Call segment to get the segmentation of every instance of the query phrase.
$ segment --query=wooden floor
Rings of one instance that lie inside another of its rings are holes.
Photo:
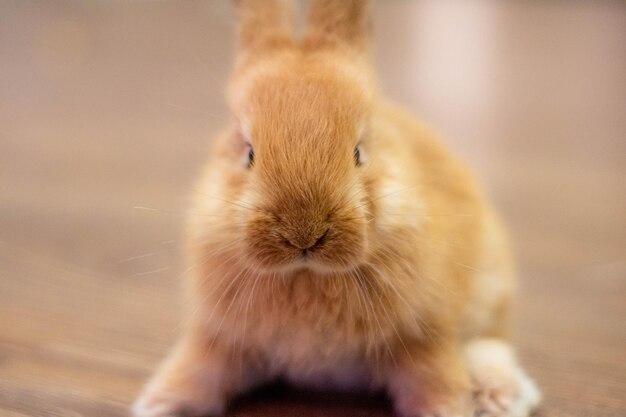
[[[7,0],[0,2],[0,416],[54,416],[115,417],[127,415],[127,407],[176,336],[181,303],[178,288],[183,270],[179,248],[182,213],[212,134],[229,120],[221,94],[230,64],[231,22],[228,2],[108,2]],[[515,241],[523,283],[515,309],[514,338],[523,362],[546,396],[540,416],[626,417],[626,2],[546,1],[539,2],[503,2],[381,1],[376,5],[377,55],[383,93],[408,107],[438,129],[449,145],[476,169],[506,220]],[[277,386],[235,403],[232,416],[391,416],[386,399],[296,392]]]

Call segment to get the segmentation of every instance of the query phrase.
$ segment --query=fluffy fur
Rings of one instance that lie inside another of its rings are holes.
[[[369,20],[366,1],[312,0],[303,39],[296,41],[291,36],[289,5],[279,0],[235,0],[238,29],[238,55],[228,95],[234,118],[232,126],[215,140],[209,163],[199,185],[188,228],[190,321],[181,340],[140,396],[133,409],[136,417],[221,414],[231,398],[258,384],[280,377],[297,384],[324,388],[388,390],[399,416],[441,417],[468,416],[479,412],[494,416],[525,417],[538,404],[538,391],[519,367],[504,338],[507,307],[514,285],[506,239],[495,217],[469,172],[439,144],[432,134],[403,111],[379,99],[368,56]]]

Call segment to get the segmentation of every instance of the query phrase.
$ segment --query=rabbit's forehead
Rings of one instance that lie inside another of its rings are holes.
[[[323,54],[306,57],[287,55],[259,61],[254,65],[237,74],[230,86],[229,97],[231,106],[237,117],[250,119],[272,106],[276,107],[283,106],[291,109],[301,106],[327,104],[333,104],[336,111],[340,105],[355,110],[368,105],[373,98],[372,78],[346,59],[329,59]],[[309,108],[311,111],[320,109]]]
[[[335,92],[332,87],[321,84],[287,85],[281,81],[274,86],[264,85],[262,89],[257,90],[246,113],[239,119],[242,123],[242,130],[251,143],[258,145],[268,140],[272,142],[281,141],[291,142],[304,140],[311,143],[326,138],[332,138],[336,141],[344,138],[350,146],[354,146],[360,133],[364,131],[368,113],[366,108],[362,107],[362,103],[344,92]]]

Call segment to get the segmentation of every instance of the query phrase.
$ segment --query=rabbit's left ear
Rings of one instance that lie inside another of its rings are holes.
[[[243,55],[247,57],[292,44],[292,9],[290,0],[233,0],[236,19],[237,51],[238,57]]]
[[[347,48],[361,54],[368,52],[371,34],[371,19],[369,11],[369,2],[365,0],[310,0],[308,18],[303,39],[303,46],[313,49],[318,48]]]

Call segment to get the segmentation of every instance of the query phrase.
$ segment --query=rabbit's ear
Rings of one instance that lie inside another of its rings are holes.
[[[311,0],[306,27],[303,38],[303,46],[308,48],[341,47],[347,47],[361,53],[366,52],[369,46],[370,39],[371,25],[368,0]]]
[[[237,50],[238,55],[248,56],[292,44],[292,9],[290,0],[233,0],[236,20]]]

